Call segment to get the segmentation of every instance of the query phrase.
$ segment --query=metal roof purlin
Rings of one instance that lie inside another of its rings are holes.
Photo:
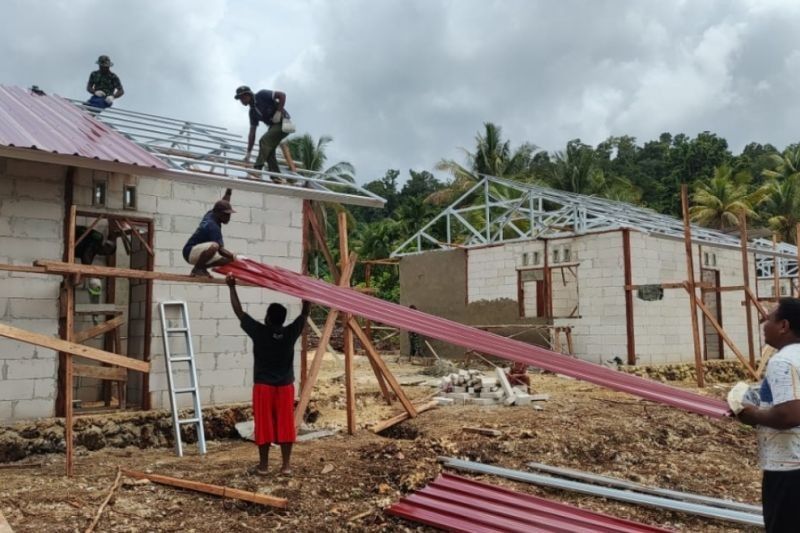
[[[582,195],[531,184],[517,182],[491,176],[482,176],[478,182],[392,252],[391,258],[439,249],[446,249],[518,242],[540,238],[560,238],[626,228],[645,233],[683,239],[683,226],[680,220],[645,208],[612,200]],[[741,245],[738,237],[707,228],[693,225],[692,230],[694,243],[738,249]],[[781,243],[778,248],[779,264],[782,273],[797,273],[797,247],[787,243]],[[750,251],[764,256],[759,259],[763,264],[772,263],[773,250],[771,242],[759,239],[749,242]],[[438,244],[434,247],[422,247],[420,236]],[[462,225],[468,232],[461,231]],[[443,224],[448,230],[442,231]]]
[[[291,196],[301,196],[320,200],[376,207],[382,207],[385,203],[384,199],[353,182],[323,173],[300,169],[295,172],[287,170],[275,173],[263,170],[256,170],[242,161],[246,153],[246,142],[241,136],[229,132],[225,128],[116,108],[109,108],[99,112],[79,101],[72,100],[73,104],[98,121],[111,128],[151,154],[173,171],[181,173],[173,176],[179,179],[185,174],[196,182],[201,178],[227,178],[246,185],[250,191],[255,183],[262,182],[271,186],[263,190],[268,191],[292,190]],[[286,165],[279,151],[278,160]]]

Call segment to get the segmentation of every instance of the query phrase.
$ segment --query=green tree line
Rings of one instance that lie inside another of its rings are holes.
[[[674,216],[680,216],[680,188],[683,183],[689,184],[691,195],[690,215],[696,224],[723,230],[738,226],[739,214],[747,215],[749,227],[769,228],[783,241],[796,244],[795,228],[800,219],[800,143],[792,144],[781,150],[770,144],[750,143],[738,154],[733,154],[724,138],[707,131],[692,137],[682,134],[663,133],[656,139],[640,143],[632,136],[611,137],[593,146],[576,139],[569,141],[562,151],[548,152],[527,141],[515,146],[504,137],[500,126],[487,122],[477,134],[472,149],[462,149],[462,160],[442,159],[434,169],[446,172],[450,179],[439,180],[428,170],[410,170],[407,180],[401,180],[399,170],[389,168],[384,175],[367,182],[364,187],[387,200],[383,209],[347,207],[351,245],[361,260],[387,258],[392,251],[485,174],[577,193],[623,201]],[[316,140],[307,134],[289,140],[293,157],[307,169],[337,175],[353,182],[355,171],[351,163],[341,162],[328,166],[325,150],[332,139],[326,135]],[[399,299],[399,280],[396,266],[373,267],[371,283],[380,297],[394,301]],[[336,223],[331,214],[346,208],[319,204],[317,213],[326,228],[330,248],[338,259]],[[327,269],[319,257],[312,257],[312,271],[327,277]],[[360,267],[353,277],[356,283],[364,284],[364,268]]]

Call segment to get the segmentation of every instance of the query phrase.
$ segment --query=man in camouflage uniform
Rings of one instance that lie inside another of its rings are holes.
[[[118,76],[109,70],[113,65],[108,55],[101,55],[96,62],[99,66],[99,69],[91,73],[87,86],[87,91],[92,95],[86,104],[101,110],[112,106],[115,99],[120,98],[124,93],[124,89]]]

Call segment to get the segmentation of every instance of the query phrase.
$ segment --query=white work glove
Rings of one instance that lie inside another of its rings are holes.
[[[251,158],[251,153],[252,152],[248,151],[245,156],[244,161],[245,163],[249,163]]]
[[[741,412],[744,406],[744,399],[749,387],[747,383],[743,382],[738,382],[729,392],[727,396],[727,403],[735,415]]]
[[[106,96],[106,94],[105,92],[101,90],[98,90],[94,92],[94,94],[95,96],[100,97],[102,98]]]
[[[110,95],[105,98],[105,102],[110,105],[112,105],[114,101],[114,96]]]
[[[282,113],[281,111],[277,111],[273,114],[272,118],[272,122],[273,124],[277,124],[281,122],[282,120]]]

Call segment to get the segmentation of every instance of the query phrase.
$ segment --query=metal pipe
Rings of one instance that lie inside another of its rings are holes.
[[[762,507],[734,501],[656,487],[652,487],[626,480],[582,471],[568,468],[561,468],[541,463],[531,462],[527,466],[536,470],[594,484],[605,485],[615,488],[630,490],[635,492],[652,494],[668,498],[755,514],[762,515]]]
[[[551,488],[571,491],[666,510],[677,511],[704,517],[729,521],[744,524],[764,527],[763,517],[755,514],[708,506],[606,487],[600,487],[574,481],[560,479],[543,475],[519,471],[451,458],[439,458],[447,466],[454,469],[498,476],[513,480]]]

